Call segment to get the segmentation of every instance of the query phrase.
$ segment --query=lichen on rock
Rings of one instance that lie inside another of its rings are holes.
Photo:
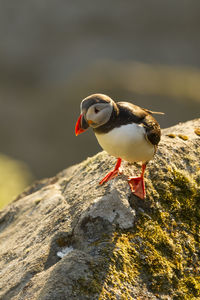
[[[73,299],[100,299],[198,299],[200,295],[200,170],[200,138],[195,132],[195,128],[200,128],[200,120],[193,120],[162,131],[162,138],[155,159],[148,164],[145,180],[147,192],[146,200],[141,200],[132,194],[127,181],[127,177],[139,171],[137,163],[135,166],[123,162],[124,174],[101,186],[97,185],[99,181],[115,164],[115,159],[102,152],[87,160],[60,173],[53,178],[37,183],[20,196],[0,213],[0,270],[0,299]],[[58,257],[57,253],[63,253],[62,258]],[[180,135],[188,137],[183,140]],[[169,137],[173,132],[173,138]]]

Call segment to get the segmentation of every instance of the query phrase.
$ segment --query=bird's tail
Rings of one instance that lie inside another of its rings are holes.
[[[151,114],[153,114],[163,115],[166,113],[162,112],[157,112],[146,109],[142,109]]]

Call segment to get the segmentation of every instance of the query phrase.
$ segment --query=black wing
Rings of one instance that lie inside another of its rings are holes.
[[[159,142],[161,137],[161,132],[160,127],[158,123],[152,115],[148,114],[145,118],[142,123],[146,131],[146,136],[149,141],[154,145],[158,145]]]

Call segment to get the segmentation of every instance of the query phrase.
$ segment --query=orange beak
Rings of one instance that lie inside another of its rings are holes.
[[[89,126],[87,122],[86,122],[84,117],[83,114],[81,114],[78,119],[75,126],[75,134],[76,136],[87,130],[87,129]]]

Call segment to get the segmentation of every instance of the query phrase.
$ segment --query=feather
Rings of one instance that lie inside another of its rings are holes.
[[[166,113],[160,112],[150,111],[152,110],[141,108],[148,113],[153,114],[163,115]]]

